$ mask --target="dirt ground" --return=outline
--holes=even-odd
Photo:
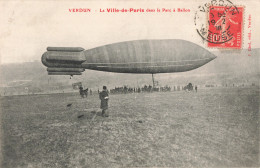
[[[181,91],[175,92],[110,95],[109,106],[109,117],[105,118],[101,116],[99,108],[100,102],[98,95],[93,95],[84,100],[77,94],[59,94],[1,97],[2,142],[3,168],[33,167],[31,168],[76,167],[184,167],[259,167],[259,88],[215,88],[215,89],[199,90],[198,93]]]

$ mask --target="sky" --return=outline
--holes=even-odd
[[[180,1],[182,0],[172,1],[168,0],[164,1],[101,1],[75,1],[71,2],[67,1],[35,1],[19,0],[17,1],[0,1],[1,20],[0,25],[0,64],[29,62],[34,61],[40,61],[43,54],[48,46],[81,47],[88,49],[116,42],[145,39],[182,39],[187,40],[213,51],[218,49],[207,48],[205,43],[197,33],[194,21],[195,12],[199,10],[197,8],[210,0]],[[251,43],[251,48],[260,48],[260,14],[259,10],[260,4],[259,0],[249,0],[247,1],[232,1],[233,3],[244,7],[243,45],[243,49],[247,49],[249,41]],[[145,12],[109,13],[99,11],[108,8],[116,8],[120,9],[125,8],[144,9]],[[162,10],[163,8],[171,10],[181,8],[189,9],[191,12],[147,12],[146,9],[158,9]],[[70,12],[69,9],[77,9],[79,8],[90,9],[92,12]],[[251,17],[251,27],[248,29],[249,21],[249,14]],[[251,29],[251,41],[248,37],[248,33]]]

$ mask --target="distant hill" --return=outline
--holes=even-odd
[[[46,68],[39,60],[38,62],[34,62],[6,64],[0,65],[0,82],[1,90],[6,92],[12,90],[17,90],[21,93],[25,91],[34,90],[31,92],[41,92],[66,90],[72,90],[71,84],[77,82],[82,82],[85,87],[96,89],[101,89],[102,85],[106,85],[110,88],[117,86],[122,86],[126,85],[135,87],[149,84],[152,85],[151,75],[147,74],[127,74],[104,72],[87,70],[80,76],[74,76],[71,80],[69,76],[47,76]],[[186,72],[179,73],[155,74],[155,80],[159,82],[159,85],[165,86],[166,85],[172,86],[179,85],[185,85],[190,82],[191,82],[197,85],[203,85],[208,84],[221,85],[237,83],[240,84],[253,84],[251,83],[259,84],[260,74],[259,63],[260,53],[260,49],[254,49],[250,52],[252,56],[248,56],[249,51],[245,50],[238,50],[234,52],[230,50],[226,50],[214,52],[217,58],[209,63],[195,70]]]

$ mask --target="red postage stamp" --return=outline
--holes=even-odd
[[[233,7],[223,6],[212,6],[209,8],[208,33],[207,37],[208,47],[223,48],[232,48],[241,49],[242,45],[242,39],[243,19],[243,13],[244,11],[243,7],[237,7],[231,6]]]

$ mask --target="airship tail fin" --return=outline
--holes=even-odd
[[[42,57],[42,62],[45,66],[49,67],[47,69],[49,75],[81,75],[81,74],[84,70],[81,66],[81,65],[85,60],[86,62],[86,58],[84,54],[84,49],[80,47],[47,47],[47,52],[44,53]]]
[[[56,51],[71,52],[80,52],[86,50],[84,48],[80,47],[47,47],[47,51]]]

